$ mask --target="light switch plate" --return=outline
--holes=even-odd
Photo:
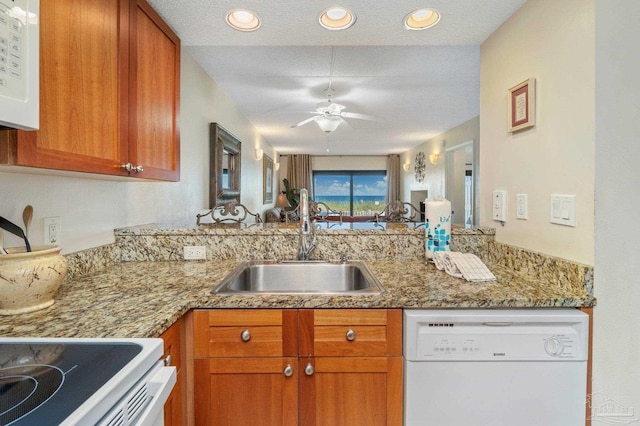
[[[507,204],[506,205],[507,195],[507,191],[501,190],[493,190],[492,209],[492,216],[493,220],[502,222],[506,222]]]
[[[528,199],[527,194],[516,194],[516,219],[528,220]]]
[[[550,223],[574,227],[576,226],[576,196],[574,195],[551,194],[550,199]]]

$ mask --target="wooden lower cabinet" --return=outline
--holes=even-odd
[[[185,365],[186,359],[183,353],[184,349],[183,338],[184,340],[184,320],[181,318],[168,329],[160,336],[164,341],[164,352],[163,357],[168,364],[176,367],[177,380],[164,406],[164,426],[181,426],[185,424],[185,411],[183,407],[185,399],[183,394],[186,388],[184,384],[185,380]]]
[[[403,374],[403,364],[402,357],[386,357],[322,358],[300,359],[300,371],[304,372],[311,367],[314,371],[311,375],[301,374],[300,383],[300,424],[307,426],[345,426],[362,425],[372,426],[401,425],[403,418],[403,390],[402,386]]]
[[[278,426],[283,425],[326,426],[401,426],[403,418],[403,401],[402,316],[400,310],[354,310],[198,310],[194,311],[194,425],[253,425]]]
[[[164,426],[180,426],[185,424],[183,416],[184,414],[183,406],[182,389],[183,389],[182,382],[183,382],[182,377],[179,377],[164,406]]]
[[[196,394],[195,425],[261,426],[282,425],[296,425],[298,420],[298,377],[295,358],[219,358],[215,359],[196,359],[194,369]]]

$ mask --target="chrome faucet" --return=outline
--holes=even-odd
[[[304,188],[300,190],[300,230],[298,246],[298,260],[308,260],[309,255],[317,247],[315,223],[311,221],[309,213],[308,196],[308,191]]]

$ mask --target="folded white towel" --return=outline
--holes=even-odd
[[[439,270],[443,270],[454,277],[463,278],[469,281],[476,282],[493,281],[497,279],[482,261],[476,255],[469,253],[465,253],[447,251],[443,252],[435,252],[433,259],[436,266]]]

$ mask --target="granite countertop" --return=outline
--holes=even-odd
[[[0,317],[0,335],[8,337],[157,337],[187,311],[194,308],[523,308],[546,307],[580,307],[593,306],[596,300],[581,290],[550,285],[512,272],[503,266],[488,265],[497,278],[497,282],[473,283],[451,277],[423,261],[366,261],[387,291],[380,296],[218,296],[210,294],[211,288],[229,273],[237,264],[237,260],[221,261],[163,262],[123,262],[98,273],[69,281],[60,288],[53,306],[37,312]]]
[[[286,234],[297,235],[299,231],[299,223],[295,222],[283,223],[256,223],[201,224],[201,225],[153,223],[122,228],[118,228],[113,231],[116,236],[142,236],[191,235],[259,235]],[[424,222],[392,223],[383,222],[379,223],[371,222],[315,222],[319,232],[334,235],[377,235],[381,234],[392,235],[412,234],[425,235]],[[455,235],[495,235],[495,229],[487,227],[470,227],[454,224],[450,232]]]

